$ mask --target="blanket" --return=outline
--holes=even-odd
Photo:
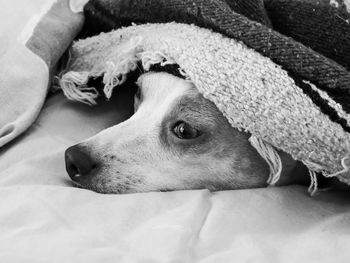
[[[5,262],[194,262],[345,262],[349,260],[349,233],[350,200],[347,193],[323,192],[311,199],[307,194],[304,187],[293,186],[274,188],[227,191],[212,193],[206,190],[124,195],[103,195],[82,189],[72,188],[64,169],[63,151],[67,147],[95,134],[99,131],[123,120],[129,113],[119,90],[115,90],[110,103],[104,102],[93,107],[70,102],[59,93],[47,97],[49,68],[42,55],[38,56],[26,43],[45,14],[49,14],[55,0],[14,0],[5,2],[6,7],[0,10],[1,17],[5,19],[0,26],[0,52],[1,68],[1,98],[0,111],[1,127],[14,127],[1,136],[0,161],[0,259]],[[68,14],[81,19],[82,1],[67,1],[63,6]]]
[[[335,7],[323,1],[296,1],[291,5],[282,1],[266,1],[266,10],[260,1],[252,1],[253,7],[247,6],[240,1],[170,1],[137,1],[91,1],[88,6],[93,14],[93,22],[108,21],[115,27],[132,20],[139,22],[164,22],[160,24],[134,25],[105,34],[79,41],[72,46],[70,60],[65,73],[61,78],[60,83],[62,89],[68,98],[87,103],[93,103],[98,94],[97,90],[87,84],[90,78],[103,77],[105,97],[110,98],[114,87],[123,83],[129,73],[134,71],[140,61],[144,70],[148,71],[153,64],[177,64],[182,75],[193,83],[205,97],[215,103],[233,127],[243,130],[251,134],[250,142],[267,162],[270,167],[270,176],[268,182],[273,185],[278,181],[282,170],[281,160],[275,148],[282,150],[306,165],[309,169],[312,180],[311,192],[317,189],[316,173],[321,173],[327,177],[336,177],[346,184],[350,182],[349,162],[350,158],[350,119],[349,112],[350,89],[350,75],[348,62],[350,41],[350,15],[344,2]],[[280,32],[271,30],[278,17],[284,15],[277,8],[282,9],[292,14],[296,11],[299,15],[283,22],[284,27],[279,27]],[[247,8],[255,14],[254,20],[242,15]],[[322,35],[317,41],[309,38],[306,28],[313,34]],[[299,36],[295,40],[282,35],[281,32]],[[108,24],[101,31],[114,27]],[[339,21],[333,17],[340,16],[344,19]],[[150,15],[157,9],[157,17]],[[337,38],[337,42],[328,39],[331,37]],[[182,23],[166,23],[174,20]],[[276,19],[269,22],[269,16]],[[314,46],[314,50],[304,45]],[[197,25],[182,24],[191,22]]]

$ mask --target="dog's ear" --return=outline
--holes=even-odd
[[[132,97],[137,92],[138,88],[137,84],[135,83],[140,74],[136,72],[131,72],[130,75],[124,83],[120,85],[116,90],[117,94],[119,91],[123,92],[127,89],[132,93]],[[93,87],[98,91],[99,95],[98,99],[97,97],[97,103],[98,101],[99,100],[104,100],[108,99],[104,96],[104,94],[103,90],[105,85],[103,82],[103,77],[99,77],[95,78],[90,78],[87,84],[88,87]]]

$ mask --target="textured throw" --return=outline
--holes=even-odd
[[[134,71],[140,63],[146,72],[153,65],[178,64],[180,74],[193,83],[204,96],[215,103],[232,125],[251,134],[250,142],[270,165],[269,183],[274,184],[278,179],[282,169],[280,159],[275,148],[285,151],[304,163],[309,168],[312,181],[311,190],[317,188],[316,171],[328,177],[336,176],[343,182],[350,183],[350,71],[350,16],[347,2],[302,0],[288,1],[235,1],[205,0],[185,1],[174,0],[124,1],[92,0],[85,7],[86,23],[80,37],[84,37],[124,26],[114,31],[78,41],[73,45],[67,70],[61,76],[61,87],[68,98],[94,105],[99,91],[87,85],[91,78],[103,77],[104,93],[107,98],[111,97],[113,89],[125,81],[129,73]],[[132,21],[142,25],[130,25]]]

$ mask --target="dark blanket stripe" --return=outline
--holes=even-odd
[[[326,114],[332,121],[337,123],[340,124],[345,131],[350,132],[350,127],[348,123],[344,118],[340,117],[336,109],[335,109],[331,106],[329,104],[326,100],[321,97],[317,91],[313,90],[311,86],[308,84],[304,82],[299,78],[297,76],[293,76],[290,72],[289,76],[293,78],[297,86],[301,88],[306,95],[308,95],[315,105],[320,109],[322,113]]]
[[[332,99],[340,104],[347,113],[350,113],[350,74],[344,67],[312,50],[300,43],[280,34],[266,26],[248,19],[242,15],[237,13],[232,8],[235,6],[222,0],[195,0],[189,1],[173,0],[90,0],[85,9],[88,24],[92,26],[100,22],[101,28],[94,27],[95,33],[103,31],[108,31],[112,29],[131,22],[168,22],[173,21],[187,23],[193,23],[199,26],[210,28],[227,36],[242,41],[249,47],[272,59],[276,63],[280,65],[294,76],[298,76],[298,78],[310,81],[322,90],[327,92]]]
[[[298,41],[310,47],[314,50],[330,58],[350,70],[350,15],[346,10],[345,6],[337,8],[330,6],[330,0],[324,0],[315,1],[305,0],[265,0],[265,7],[268,13],[274,29],[283,34],[289,36]]]
[[[262,0],[226,0],[226,3],[230,6],[233,11],[241,14],[253,21],[259,22],[268,26],[271,27],[271,22],[265,10],[264,5],[264,1]]]

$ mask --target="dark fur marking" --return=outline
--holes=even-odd
[[[178,154],[178,155],[189,154],[204,154],[209,152],[213,152],[216,158],[221,158],[224,156],[228,156],[228,152],[232,150],[229,145],[222,147],[223,144],[219,142],[228,138],[230,141],[234,141],[236,132],[230,125],[226,119],[213,103],[205,98],[196,91],[186,94],[177,101],[175,105],[163,120],[161,124],[160,139],[165,148]],[[194,139],[186,140],[179,139],[173,134],[172,130],[174,126],[178,121],[182,121],[186,122],[199,130],[200,136]]]

